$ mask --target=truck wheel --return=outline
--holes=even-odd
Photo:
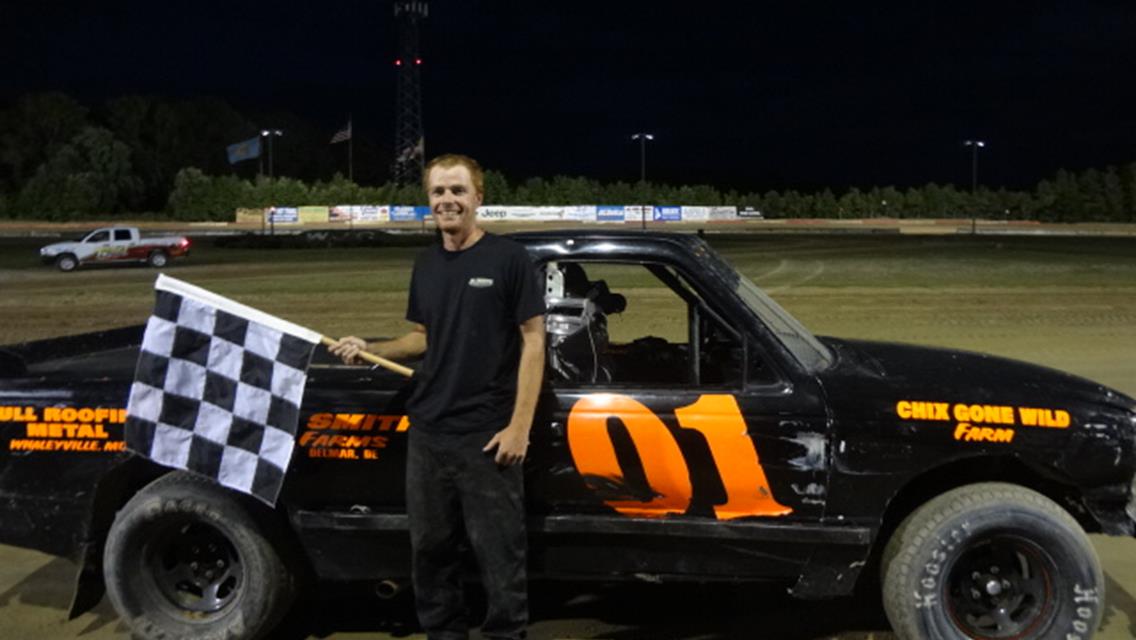
[[[62,254],[56,258],[55,263],[56,268],[63,272],[70,272],[74,270],[78,267],[79,263],[78,259],[72,254]]]
[[[149,255],[147,259],[149,266],[156,268],[162,268],[166,266],[169,260],[166,252],[162,250],[154,250]]]
[[[1033,639],[1054,638],[1088,640],[1098,628],[1104,605],[1104,583],[1099,560],[1082,528],[1065,510],[1041,494],[1019,486],[1002,483],[982,483],[961,487],[932,499],[904,520],[887,544],[881,562],[884,607],[890,621],[900,639]]]
[[[104,578],[111,603],[136,636],[145,639],[185,638],[238,639],[261,637],[270,632],[288,608],[295,594],[294,580],[258,515],[259,505],[208,480],[176,471],[159,479],[142,489],[119,511],[110,530],[104,552]]]

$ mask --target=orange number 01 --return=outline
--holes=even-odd
[[[685,512],[689,507],[693,494],[688,465],[674,437],[660,419],[641,403],[627,396],[615,394],[592,394],[582,398],[573,406],[568,419],[567,439],[574,463],[582,476],[600,478],[618,485],[625,484],[625,479],[607,428],[608,419],[615,416],[623,422],[640,456],[646,478],[654,496],[650,501],[628,500],[607,500],[606,505],[627,516],[656,517]],[[704,436],[727,493],[726,503],[714,506],[716,518],[725,520],[749,516],[777,516],[791,513],[792,509],[777,502],[770,491],[765,473],[736,401],[732,395],[702,395],[696,403],[674,410],[680,428],[695,430]]]

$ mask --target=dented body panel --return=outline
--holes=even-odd
[[[589,232],[516,234],[542,270],[567,261],[642,264],[671,273],[695,320],[713,317],[740,346],[741,371],[729,382],[702,383],[700,365],[713,363],[688,345],[689,385],[571,381],[550,375],[542,391],[525,466],[532,575],[568,579],[778,580],[803,598],[847,594],[891,525],[940,490],[982,480],[1003,479],[1039,488],[1070,510],[1088,529],[1130,535],[1134,526],[1127,514],[1136,459],[1136,402],[1101,385],[1041,367],[972,353],[810,336],[694,236]],[[90,569],[116,508],[164,470],[122,449],[122,420],[142,328],[8,346],[0,356],[0,542],[72,557]],[[403,490],[409,385],[395,373],[338,365],[320,351],[309,373],[293,457],[278,507],[282,522],[321,580],[378,580],[409,575]]]

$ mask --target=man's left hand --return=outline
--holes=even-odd
[[[483,449],[484,452],[489,452],[496,448],[495,461],[500,466],[510,466],[523,462],[528,446],[528,430],[511,424],[495,434]]]

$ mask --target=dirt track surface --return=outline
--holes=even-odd
[[[795,601],[772,587],[637,585],[593,586],[583,585],[533,584],[531,640],[752,640],[756,638],[782,640],[893,640],[877,604],[865,598],[817,602]],[[34,552],[0,546],[0,614],[4,638],[40,638],[90,640],[127,639],[131,635],[104,599],[96,609],[70,621],[66,620],[74,568],[69,562]],[[299,603],[293,610],[281,635],[273,636],[282,640],[321,639],[425,639],[423,634],[415,632],[410,599],[404,595],[387,602],[356,592]],[[1099,640],[1125,640],[1136,637],[1136,540],[1092,536],[1106,570],[1107,601],[1102,629],[1095,637]]]
[[[716,247],[816,333],[937,345],[981,351],[1036,362],[1077,373],[1136,396],[1136,241],[1130,239],[954,238],[766,238],[713,241]],[[892,638],[875,599],[811,603],[794,601],[772,587],[593,586],[533,585],[533,640],[690,640],[780,638],[791,640]],[[170,273],[259,307],[326,330],[389,336],[401,328],[410,251],[361,250],[261,253],[217,251],[206,246]],[[35,242],[0,244],[1,341],[44,336],[50,320],[77,331],[143,322],[152,303],[153,271],[142,268],[87,270],[63,275],[33,264]],[[0,638],[126,639],[128,632],[104,600],[95,610],[72,621],[66,620],[74,572],[69,562],[0,545]],[[408,598],[387,602],[356,595],[303,603],[294,610],[284,638],[416,638]],[[1107,605],[1100,640],[1136,638],[1136,540],[1092,536],[1106,573]],[[660,309],[647,306],[611,320],[612,334],[659,316]]]

